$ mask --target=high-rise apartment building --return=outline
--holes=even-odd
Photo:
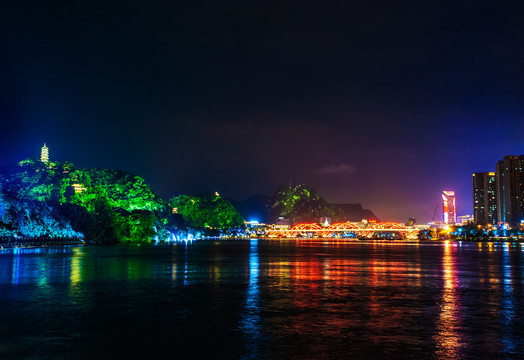
[[[497,221],[507,223],[514,226],[524,219],[524,155],[518,156],[510,155],[505,157],[496,164],[496,186],[497,208]]]
[[[443,217],[444,223],[449,224],[455,224],[456,222],[456,212],[455,195],[454,191],[443,191],[442,195],[443,205]]]
[[[474,173],[472,177],[473,197],[473,214],[475,223],[481,225],[496,224],[497,220],[496,182],[495,172],[481,172],[479,173]]]

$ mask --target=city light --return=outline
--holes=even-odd
[[[456,212],[455,195],[454,191],[443,191],[442,195],[443,207],[443,215],[444,223],[447,224],[455,224],[456,222]]]
[[[375,222],[367,224],[365,223],[345,222],[347,223],[334,223],[327,227],[323,227],[316,223],[305,223],[297,224],[289,229],[276,228],[267,230],[266,235],[270,237],[319,237],[328,238],[336,236],[349,237],[376,238],[381,238],[385,236],[389,238],[392,235],[396,235],[402,238],[416,238],[421,229],[408,228],[403,224],[395,222]]]

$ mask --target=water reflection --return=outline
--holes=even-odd
[[[3,251],[2,257],[5,259],[11,259],[11,265],[6,271],[2,271],[0,277],[0,283],[10,283],[14,285],[30,283],[35,283],[40,286],[47,285],[51,277],[54,277],[62,279],[64,276],[69,277],[69,262],[68,255],[72,252],[70,247],[62,248],[16,248]],[[51,258],[46,256],[57,254],[61,262],[58,267]],[[53,266],[49,266],[50,261]]]
[[[185,287],[186,286],[189,285],[188,276],[188,244],[186,240],[185,244],[184,261],[184,279],[183,283]]]
[[[246,300],[240,327],[245,334],[247,351],[243,358],[247,359],[256,358],[260,355],[261,338],[262,334],[261,329],[260,309],[259,270],[258,239],[251,239],[250,242],[249,265],[249,280],[246,295]]]
[[[520,328],[524,305],[522,245],[509,243],[411,243],[376,241],[339,241],[330,239],[262,240],[246,241],[206,241],[162,247],[97,247],[4,251],[0,257],[0,339],[50,349],[46,356],[65,347],[80,358],[95,358],[116,345],[125,350],[131,344],[155,344],[147,349],[198,352],[204,339],[224,358],[432,358],[522,358],[523,332]],[[106,348],[90,354],[92,344],[108,344]],[[71,333],[79,335],[73,342]],[[86,344],[81,352],[77,347]]]
[[[74,248],[71,255],[70,260],[70,287],[69,294],[74,301],[81,295],[80,288],[82,280],[83,266],[83,248]]]
[[[460,306],[460,298],[458,292],[458,280],[454,259],[453,244],[446,242],[444,248],[444,253],[442,261],[443,267],[443,271],[444,287],[442,293],[440,304],[440,313],[437,322],[437,326],[435,339],[436,343],[436,353],[439,358],[452,359],[456,359],[460,358],[461,350],[463,346],[463,341],[461,331]]]
[[[20,257],[18,256],[13,256],[12,275],[12,279],[11,283],[15,285],[16,285],[19,283],[20,271]]]
[[[515,308],[515,303],[512,274],[512,267],[510,263],[510,254],[509,243],[504,243],[503,262],[503,294],[501,302],[502,308],[501,320],[503,325],[502,340],[505,353],[514,354],[516,350],[516,342],[512,333],[512,331],[516,317]]]

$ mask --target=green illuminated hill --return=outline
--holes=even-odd
[[[84,169],[83,176],[90,181],[91,187],[102,190],[104,192],[107,199],[113,207],[120,207],[126,209],[127,211],[140,210],[157,211],[161,210],[165,207],[166,203],[155,195],[150,187],[143,178],[124,171],[109,169]]]
[[[43,162],[31,157],[0,173],[0,237],[82,237],[93,243],[138,242],[174,238],[175,234],[193,229],[222,229],[243,228],[244,219],[231,202],[215,193],[176,196],[168,202],[158,197],[142,177],[124,171],[109,169],[91,169],[79,168],[69,162]],[[289,219],[292,224],[300,222],[319,222],[322,217],[330,218],[334,222],[374,217],[370,210],[364,210],[360,204],[342,204],[338,206],[329,203],[313,189],[305,185],[291,186],[281,185],[269,200],[263,196],[252,197],[248,201],[235,203],[246,216],[255,217],[272,223],[281,218]]]
[[[156,195],[142,177],[123,171],[110,169],[89,169],[79,168],[68,162],[44,162],[31,158],[18,163],[0,175],[0,236],[13,237],[17,236],[34,237],[72,237],[83,236],[92,243],[110,243],[126,241],[149,241],[155,238],[160,240],[170,238],[178,231],[188,231],[187,227],[221,229],[244,227],[244,219],[228,201],[214,194],[192,195],[181,195],[172,199],[170,204]],[[172,214],[172,207],[176,207],[179,213]]]
[[[20,162],[17,167],[12,168],[4,177],[3,185],[3,192],[13,198],[62,204],[68,202],[78,204],[87,208],[92,208],[93,202],[96,198],[104,198],[110,207],[121,207],[128,211],[139,210],[159,211],[166,205],[161,199],[157,197],[141,177],[123,171],[108,169],[87,169],[77,168],[69,162],[57,162],[46,164],[33,158]]]
[[[77,236],[81,233],[91,241],[105,243],[120,241],[141,241],[152,238],[156,233],[155,229],[167,224],[166,213],[166,202],[157,197],[141,177],[122,171],[107,169],[87,169],[77,168],[69,162],[44,163],[33,158],[22,161],[4,174],[0,180],[0,191],[2,202],[0,224],[0,232],[6,235],[29,236]],[[26,216],[13,216],[14,209]],[[60,231],[57,224],[62,224],[64,231]],[[34,224],[33,229],[26,224]]]
[[[244,226],[244,220],[237,210],[233,207],[229,201],[219,196],[218,194],[207,193],[199,195],[182,195],[172,198],[169,203],[178,213],[182,215],[188,226],[195,227],[206,227],[224,229],[240,227]]]
[[[305,185],[291,186],[285,185],[281,185],[276,191],[270,200],[269,215],[270,221],[275,221],[280,217],[289,219],[292,224],[303,222],[319,222],[320,217],[328,217],[335,221],[344,221],[346,217],[345,213],[337,207],[330,204],[318,194],[316,190]]]
[[[289,219],[292,224],[303,222],[319,222],[321,217],[326,217],[331,218],[332,222],[357,221],[364,219],[377,219],[372,211],[365,209],[359,204],[331,204],[321,197],[316,190],[305,185],[291,186],[285,185],[281,185],[269,200],[269,221],[274,222],[280,217],[285,219]]]

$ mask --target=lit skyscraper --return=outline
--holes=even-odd
[[[524,166],[524,155],[518,156],[510,155],[505,157],[496,164],[496,185],[497,207],[497,217],[499,222],[515,225],[521,221],[524,217],[524,174],[523,170]]]
[[[481,225],[496,224],[497,220],[497,206],[496,197],[495,174],[494,172],[482,172],[480,173],[474,173],[472,177],[473,195],[473,210],[475,223]]]
[[[443,191],[442,195],[443,205],[443,217],[444,223],[449,224],[455,224],[456,222],[456,212],[455,195],[454,191]]]

